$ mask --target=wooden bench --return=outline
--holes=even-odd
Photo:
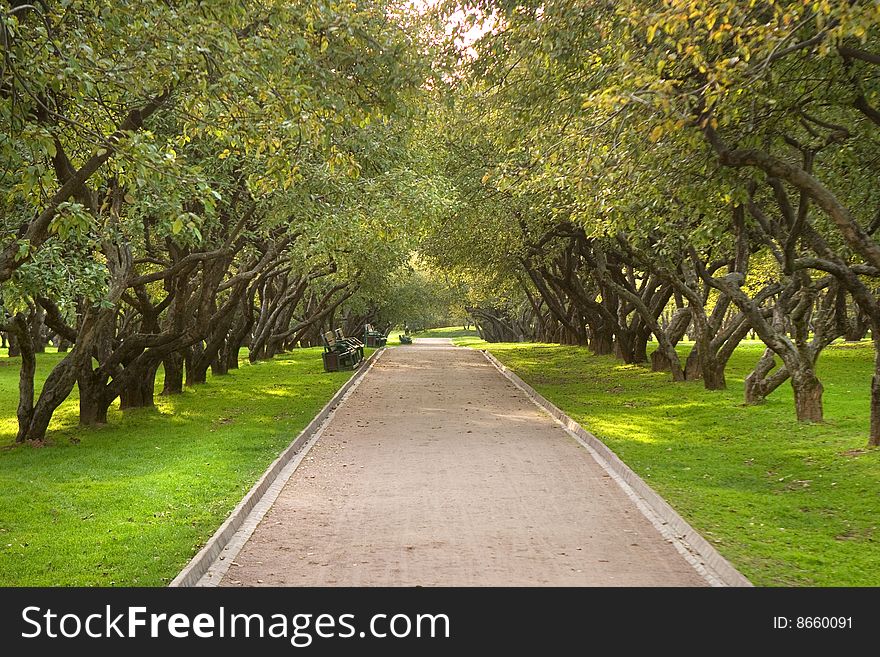
[[[364,342],[365,346],[370,347],[377,348],[385,346],[387,341],[387,337],[382,332],[378,331],[370,324],[366,324],[364,328]]]
[[[337,342],[348,345],[357,351],[360,359],[364,359],[364,343],[357,338],[352,336],[344,336],[342,329],[335,329],[335,335]]]
[[[358,366],[363,357],[363,351],[345,341],[338,340],[337,335],[332,331],[328,331],[322,335],[324,346],[324,353],[322,354],[324,369],[328,372],[339,371],[343,369],[353,369]]]

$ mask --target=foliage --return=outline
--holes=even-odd
[[[387,299],[380,314],[380,321],[391,327],[401,327],[405,325],[411,329],[418,329],[442,326],[451,321],[465,321],[466,311],[461,307],[462,289],[441,272],[432,269],[415,256],[405,265],[396,270],[391,277],[392,285],[387,292]]]
[[[258,343],[254,358],[267,358],[319,332],[342,302],[370,306],[387,294],[389,275],[408,259],[420,219],[443,205],[442,193],[419,170],[424,154],[415,136],[424,105],[430,43],[418,30],[426,22],[401,2],[213,2],[142,3],[83,0],[76,2],[21,4],[0,9],[5,58],[0,74],[1,208],[0,295],[12,327],[46,314],[52,330],[75,345],[59,364],[44,395],[31,395],[30,365],[22,368],[19,440],[41,440],[53,412],[77,382],[84,400],[83,423],[103,422],[109,402],[120,396],[126,407],[151,406],[153,374],[160,363],[187,361],[187,382],[198,383],[210,364],[231,362],[240,345],[252,338]]]
[[[724,387],[723,366],[747,323],[782,361],[796,393],[796,411],[801,420],[821,420],[821,384],[815,374],[815,359],[829,341],[846,332],[847,318],[861,313],[880,335],[880,305],[875,291],[880,269],[875,172],[880,132],[876,67],[880,61],[880,16],[875,3],[763,0],[747,3],[718,0],[630,0],[614,3],[549,0],[541,3],[482,0],[444,2],[441,11],[446,17],[467,16],[446,45],[460,56],[434,115],[438,131],[452,136],[444,145],[445,169],[454,182],[458,203],[426,241],[425,250],[439,265],[529,301],[534,316],[516,321],[532,326],[534,338],[594,345],[597,352],[615,351],[628,363],[648,360],[642,346],[647,334],[660,341],[662,354],[652,365],[670,369],[674,381],[700,374],[708,387]],[[680,365],[672,347],[680,336],[669,318],[678,311],[700,346]],[[872,402],[871,442],[880,444],[880,386]],[[462,32],[478,21],[485,29],[473,43],[461,44]],[[486,296],[490,309],[508,300]]]

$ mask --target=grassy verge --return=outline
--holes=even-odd
[[[323,373],[320,349],[302,349],[264,363],[249,365],[174,397],[157,397],[156,409],[111,410],[108,425],[97,429],[78,428],[76,395],[61,405],[50,429],[49,446],[14,446],[18,359],[0,358],[0,522],[0,585],[46,586],[57,585],[165,585],[206,541],[271,462],[349,378],[351,372]],[[39,356],[38,377],[44,377],[60,356],[51,353]]]
[[[747,343],[740,347],[729,364],[727,391],[706,391],[699,382],[670,384],[668,374],[651,372],[648,368],[624,365],[611,357],[595,357],[587,349],[535,344],[486,344],[468,337],[456,343],[486,348],[536,389],[605,442],[756,585],[880,586],[880,572],[876,567],[880,552],[880,450],[865,450],[872,354],[868,344],[832,346],[820,358],[819,373],[825,386],[825,424],[805,426],[794,421],[792,393],[788,384],[775,392],[764,406],[742,406],[742,382],[763,349],[759,344]]]
[[[474,329],[470,330],[466,329],[461,326],[453,326],[449,327],[445,327],[429,329],[419,332],[413,334],[413,337],[428,338],[451,338],[478,337],[478,332]]]

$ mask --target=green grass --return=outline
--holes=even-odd
[[[446,327],[428,329],[413,334],[413,337],[428,338],[450,338],[479,337],[476,330],[469,330],[465,329],[461,326],[452,326]]]
[[[457,337],[452,341],[459,346],[466,346],[482,348],[488,348],[490,345],[484,341],[476,334],[462,337]]]
[[[0,585],[44,586],[59,585],[166,585],[213,533],[267,467],[350,376],[351,372],[323,373],[320,347],[278,356],[274,361],[249,365],[171,398],[158,396],[156,409],[111,410],[108,425],[94,429],[78,428],[76,394],[59,408],[48,434],[48,446],[14,446],[18,359],[0,358]],[[50,353],[39,356],[38,378],[44,377],[60,355]]]
[[[818,370],[825,387],[825,424],[806,425],[795,422],[791,389],[786,383],[763,406],[742,406],[743,379],[763,351],[760,344],[746,343],[739,348],[729,364],[727,391],[706,391],[700,382],[672,384],[667,373],[652,373],[648,368],[625,365],[611,357],[594,357],[587,349],[538,344],[486,344],[472,338],[455,342],[486,348],[536,389],[607,444],[756,585],[843,586],[880,586],[880,450],[867,450],[868,405],[873,353],[869,344],[832,346],[821,355]]]

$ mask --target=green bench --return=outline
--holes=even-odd
[[[348,345],[353,348],[358,352],[360,359],[364,359],[364,343],[357,338],[344,336],[342,329],[337,329],[334,331],[337,342]]]
[[[368,347],[376,348],[385,347],[388,338],[382,332],[378,331],[370,324],[366,324],[364,328],[364,344]]]
[[[330,372],[356,368],[363,359],[363,344],[359,347],[345,339],[340,340],[338,336],[342,332],[329,331],[323,334],[324,350],[322,357],[325,371]]]

